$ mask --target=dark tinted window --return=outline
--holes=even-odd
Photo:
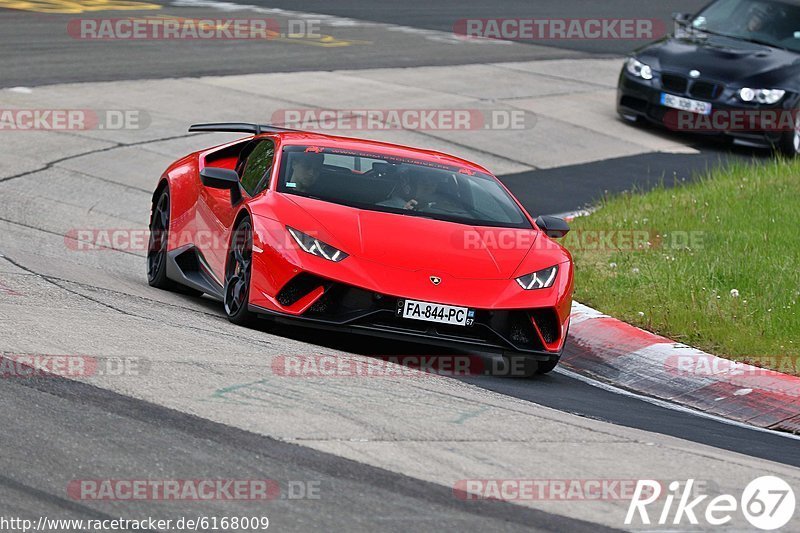
[[[284,148],[278,186],[279,192],[305,196],[367,210],[388,212],[410,216],[417,216],[473,225],[524,228],[531,228],[528,219],[510,196],[494,177],[480,172],[448,165],[381,154],[331,148],[293,146]]]
[[[800,52],[800,5],[794,2],[786,2],[775,0],[718,0],[699,13],[692,21],[692,27],[697,30],[745,40],[749,40]]]
[[[274,158],[274,145],[272,141],[268,140],[262,140],[253,149],[248,157],[240,178],[243,188],[252,196],[256,195],[268,185],[269,174]]]

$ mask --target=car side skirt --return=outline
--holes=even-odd
[[[224,300],[223,286],[215,277],[200,251],[193,244],[188,244],[167,252],[167,277],[177,283],[203,292],[220,302]]]

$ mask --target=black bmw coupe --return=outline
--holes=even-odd
[[[675,14],[675,33],[638,49],[627,59],[620,75],[617,98],[617,111],[627,121],[645,120],[665,125],[672,129],[727,136],[740,144],[775,147],[792,157],[800,152],[800,0],[715,0],[695,14]]]

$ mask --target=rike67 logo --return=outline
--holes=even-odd
[[[713,526],[723,526],[732,522],[740,512],[751,526],[761,530],[774,530],[784,527],[793,518],[796,502],[794,493],[790,485],[777,476],[762,476],[752,481],[746,486],[739,499],[729,494],[722,494],[709,499],[709,495],[693,493],[694,479],[689,479],[683,484],[678,481],[671,482],[665,495],[660,482],[652,480],[639,480],[625,518],[625,525],[632,525],[638,523],[645,525],[700,525],[704,523]]]

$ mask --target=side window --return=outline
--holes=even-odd
[[[250,196],[254,196],[260,192],[268,185],[269,174],[274,158],[274,143],[270,140],[262,140],[257,144],[248,157],[240,178],[242,186]]]

